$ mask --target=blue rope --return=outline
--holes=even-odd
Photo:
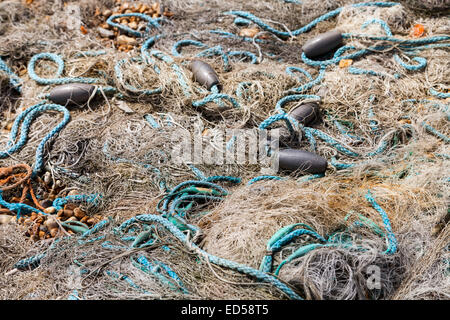
[[[448,143],[450,142],[450,138],[445,135],[437,130],[431,126],[429,125],[424,122],[421,123],[421,124],[426,130],[428,132],[437,137],[441,139],[446,143]]]
[[[425,68],[427,64],[427,60],[424,58],[420,57],[416,57],[412,58],[412,61],[414,61],[418,63],[417,65],[408,64],[402,61],[400,57],[398,55],[394,55],[394,60],[400,65],[409,71],[416,71]]]
[[[159,29],[161,27],[159,23],[163,18],[153,18],[145,14],[139,13],[125,13],[123,14],[118,14],[112,15],[108,18],[106,22],[109,26],[117,28],[122,31],[130,34],[136,37],[143,37],[149,33],[151,28]],[[114,22],[113,20],[125,17],[135,17],[139,18],[148,22],[146,26],[145,32],[140,32],[133,29],[123,24]]]
[[[0,205],[6,208],[12,212],[16,212],[17,216],[17,219],[26,214],[30,212],[34,212],[38,214],[46,215],[48,215],[35,208],[25,204],[19,203],[10,203],[6,202],[3,198],[3,190],[0,190]]]
[[[28,64],[28,73],[31,79],[42,85],[60,84],[77,83],[86,83],[90,84],[97,83],[101,80],[97,78],[88,78],[78,77],[74,78],[66,77],[59,78],[62,74],[64,70],[64,62],[60,56],[56,54],[50,53],[40,53],[33,56],[30,60]],[[37,61],[42,59],[51,60],[57,64],[58,68],[56,74],[53,78],[43,78],[39,76],[35,73],[35,65]]]
[[[46,144],[60,132],[67,124],[70,120],[70,112],[64,107],[57,104],[46,104],[42,102],[24,110],[15,120],[12,127],[8,144],[8,149],[4,151],[0,151],[0,159],[8,157],[12,154],[22,149],[22,147],[26,144],[30,127],[35,118],[41,113],[45,111],[57,111],[62,112],[64,116],[62,121],[45,136],[41,141],[36,150],[34,169],[33,167],[32,177],[34,177],[41,171],[44,164],[44,151]],[[17,141],[17,137],[20,124],[20,136]]]
[[[6,73],[6,74],[9,78],[9,81],[10,85],[20,93],[21,93],[22,89],[22,79],[13,72],[4,61],[0,58],[0,70]]]
[[[135,216],[134,221],[138,221],[146,223],[153,222],[161,225],[175,237],[189,248],[193,248],[196,252],[212,263],[223,267],[231,269],[255,278],[260,281],[271,284],[286,294],[289,298],[301,300],[301,297],[291,289],[275,277],[271,275],[245,265],[241,264],[225,259],[212,255],[201,249],[189,240],[186,235],[182,232],[168,220],[162,217],[157,215],[146,214],[144,215]],[[128,221],[123,224],[127,225]]]
[[[430,88],[429,90],[430,94],[439,98],[444,99],[450,98],[450,93],[445,93],[439,92],[433,88]]]
[[[261,176],[260,176],[253,178],[249,181],[248,181],[247,185],[250,185],[259,181],[268,180],[283,180],[283,178],[277,176],[263,175]]]
[[[393,254],[396,252],[397,248],[397,241],[394,233],[393,233],[389,218],[388,217],[385,211],[381,208],[372,195],[370,190],[369,189],[365,197],[366,197],[367,200],[372,206],[380,215],[381,217],[386,231],[388,243],[388,247],[384,253],[387,254]]]
[[[254,42],[258,43],[270,43],[270,41],[263,39],[255,38],[257,39],[255,39],[248,37],[236,35],[232,33],[217,29],[218,30],[210,30],[209,32],[213,34],[219,35],[220,37],[236,39],[243,41],[250,42],[256,41]]]
[[[68,203],[72,203],[85,202],[94,205],[98,205],[99,200],[102,199],[102,195],[95,193],[96,194],[86,195],[71,195],[61,198],[56,198],[53,202],[52,206],[57,210],[62,210],[64,205]]]
[[[338,15],[343,9],[343,7],[341,7],[325,14],[315,19],[308,24],[296,30],[289,32],[284,31],[280,31],[272,27],[265,23],[259,18],[250,13],[243,11],[233,11],[225,12],[226,15],[234,15],[251,21],[256,24],[262,29],[282,38],[297,36],[301,34],[309,31],[315,27],[319,23],[332,18]],[[369,2],[367,3],[362,3],[351,5],[353,7],[364,7],[368,6],[385,7],[391,7],[399,4],[398,3],[392,2]]]

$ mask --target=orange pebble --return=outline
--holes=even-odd
[[[80,26],[80,30],[83,34],[87,34],[88,32],[88,31],[84,26]]]
[[[352,64],[353,60],[349,59],[343,59],[339,61],[339,67],[342,68],[346,68],[350,66]]]
[[[411,34],[414,37],[419,37],[423,36],[425,32],[425,28],[424,25],[420,24],[415,24],[413,28]]]

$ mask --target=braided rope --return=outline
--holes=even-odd
[[[130,34],[136,37],[143,37],[148,34],[151,28],[159,29],[161,27],[158,22],[162,20],[162,18],[153,18],[145,14],[139,13],[125,13],[123,14],[118,14],[112,15],[108,18],[106,22],[109,26],[117,28],[122,31]],[[112,21],[118,18],[122,18],[124,17],[135,17],[139,18],[148,22],[146,26],[145,32],[140,32],[133,29],[123,24]]]
[[[95,194],[85,195],[71,195],[61,198],[56,198],[53,202],[52,206],[57,210],[61,210],[65,204],[69,203],[73,203],[84,202],[95,205],[98,205],[99,200],[102,199],[102,195],[97,193],[93,193]]]
[[[263,175],[261,176],[260,176],[253,178],[249,181],[248,181],[247,185],[250,185],[259,181],[268,180],[283,180],[283,178],[282,177],[267,175]]]
[[[366,197],[367,200],[372,206],[380,215],[382,219],[386,232],[387,235],[388,247],[384,253],[387,254],[393,254],[396,252],[397,248],[397,241],[392,229],[387,213],[381,208],[372,195],[370,190],[369,189],[365,197]]]
[[[337,16],[343,9],[345,7],[342,7],[331,11],[315,19],[308,24],[296,30],[289,32],[284,31],[280,31],[272,27],[265,23],[259,18],[252,14],[244,11],[232,11],[226,12],[223,14],[230,15],[235,15],[242,18],[249,20],[256,24],[262,29],[271,33],[281,38],[288,38],[302,34],[309,31],[315,27],[319,23]],[[351,5],[353,7],[365,7],[369,6],[382,7],[391,7],[399,4],[398,3],[392,2],[369,2],[367,3],[362,3]]]
[[[20,93],[21,93],[22,85],[22,79],[13,72],[4,61],[0,58],[0,70],[6,73],[6,74],[9,78],[9,82],[14,89],[15,89]]]
[[[255,278],[263,282],[271,284],[286,294],[289,298],[301,300],[302,298],[290,288],[275,277],[271,275],[250,267],[225,259],[212,255],[201,249],[189,240],[185,234],[184,234],[168,220],[158,215],[146,214],[137,216],[133,219],[143,222],[153,222],[161,225],[181,242],[185,244],[188,248],[193,250],[202,257],[206,259],[211,263],[227,268],[231,269]]]
[[[60,56],[56,54],[50,53],[40,53],[33,56],[29,61],[27,70],[30,78],[40,84],[45,85],[57,84],[80,83],[86,83],[90,84],[97,83],[101,80],[97,78],[92,78],[74,77],[76,78],[65,77],[59,78],[62,74],[64,70],[64,62]],[[35,72],[35,66],[37,61],[42,59],[49,60],[55,62],[58,66],[56,73],[53,78],[43,78],[39,76]]]
[[[62,112],[64,116],[62,121],[43,138],[37,148],[35,156],[35,164],[33,170],[32,177],[35,177],[44,165],[44,149],[47,143],[59,133],[67,124],[70,120],[70,112],[64,107],[57,104],[45,104],[42,102],[24,110],[14,121],[10,134],[10,139],[8,143],[8,149],[4,151],[0,151],[0,159],[5,158],[18,151],[24,146],[27,141],[30,127],[35,118],[41,113],[45,111],[57,111]],[[21,124],[20,131],[20,136],[17,141],[17,136],[20,124]]]

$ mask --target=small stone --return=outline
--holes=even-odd
[[[138,25],[135,21],[131,21],[128,25],[129,27],[133,29],[137,29]]]
[[[66,220],[67,222],[74,221],[78,221],[78,219],[74,216],[72,216]]]
[[[47,208],[51,207],[53,202],[47,199],[43,199],[45,200],[40,201],[40,205],[45,208]]]
[[[11,131],[14,121],[13,123],[12,121],[8,123],[7,124],[5,128],[5,130],[10,131]]]
[[[73,210],[65,209],[64,210],[64,216],[68,218],[72,217],[73,215]]]
[[[243,28],[245,29],[241,29],[239,33],[239,36],[253,38],[259,31],[259,29],[257,28]]]
[[[12,222],[15,217],[11,215],[0,215],[0,225],[3,224],[7,224]]]
[[[51,173],[47,171],[44,175],[44,180],[45,184],[49,185],[49,184],[51,181]]]
[[[139,5],[141,6],[137,8],[140,8],[138,9],[139,13],[145,13],[143,12],[147,10],[150,8],[146,5]]]
[[[104,38],[113,38],[114,36],[114,32],[110,30],[105,29],[101,27],[98,27],[97,30],[100,36]]]
[[[351,65],[352,65],[353,60],[351,59],[343,59],[339,61],[339,67],[342,68],[346,68],[350,66]]]
[[[78,191],[74,189],[75,190],[72,190],[66,195],[70,196],[74,195],[78,195],[80,193]]]
[[[59,226],[55,218],[54,217],[50,217],[44,222],[44,226],[46,226],[48,230],[51,230],[56,228],[56,230]]]
[[[54,228],[50,230],[50,233],[51,237],[56,237],[59,232],[59,229],[58,228]]]
[[[120,8],[121,13],[122,12],[128,9],[129,9],[129,3],[123,3]]]
[[[78,219],[81,219],[85,217],[86,215],[80,208],[76,208],[72,211],[74,212],[74,216]]]
[[[159,12],[160,10],[160,4],[158,2],[154,2],[156,3],[153,3],[151,7],[154,11]]]
[[[137,44],[137,40],[133,38],[123,35],[121,35],[117,37],[117,43],[120,45],[135,45]]]
[[[112,15],[112,11],[108,9],[107,9],[103,11],[102,14],[104,17],[108,17]]]
[[[45,208],[43,212],[47,214],[54,214],[56,212],[56,208],[55,208],[51,206],[46,208]]]
[[[64,210],[74,210],[77,206],[77,205],[73,203],[69,203],[64,206]]]

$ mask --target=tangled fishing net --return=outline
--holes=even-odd
[[[75,1],[0,1],[0,229],[0,299],[450,299],[449,160],[450,156],[449,99],[450,78],[448,1],[403,1],[399,3],[346,1],[207,1],[137,1],[89,0]],[[203,149],[230,151],[239,144],[231,132],[238,130],[273,133],[280,128],[279,146],[310,151],[328,160],[325,174],[277,171],[257,163],[174,162],[174,152],[182,137],[199,137]],[[49,100],[53,87],[79,82],[95,85],[95,92],[84,106],[60,106]],[[304,42],[329,30],[339,30],[345,44],[317,60],[308,58],[302,50]],[[208,90],[195,79],[190,63],[198,58],[210,64],[221,83]],[[321,120],[305,126],[288,116],[289,111],[306,102],[319,102]],[[127,27],[149,20],[148,29]]]

